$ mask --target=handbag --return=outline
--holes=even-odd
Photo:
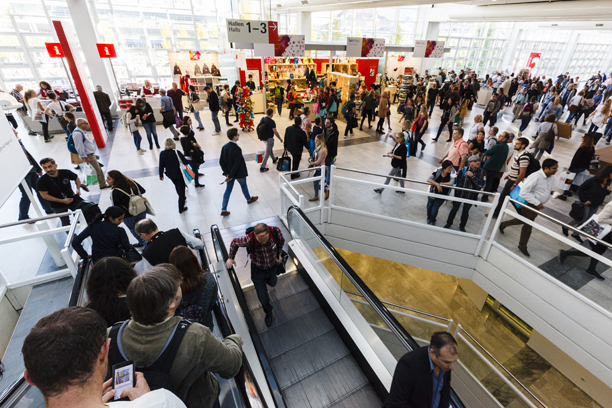
[[[570,217],[577,221],[581,221],[584,217],[585,211],[585,205],[583,202],[579,201],[574,201],[576,202],[572,203],[571,210],[569,214]]]
[[[319,103],[314,103],[313,106],[312,111],[315,113],[319,113],[319,107],[320,107]]]
[[[282,157],[278,160],[277,165],[276,167],[277,171],[290,171],[291,167],[291,159],[288,154],[286,150],[283,153]]]
[[[69,123],[67,119],[63,116],[63,114],[59,120],[61,126],[65,128],[66,127],[67,127]],[[63,112],[65,111],[63,107],[61,100],[59,103],[61,111]]]
[[[141,261],[143,257],[142,256],[137,250],[132,247],[128,248],[127,250],[122,247],[121,247],[118,252],[119,257],[120,257],[128,262],[128,263],[133,264],[137,263]],[[121,237],[121,232],[119,229],[118,234],[119,232],[119,237]]]
[[[589,167],[589,169],[599,169],[600,167],[600,156],[598,155],[593,155],[590,162]]]
[[[175,123],[177,128],[180,128],[183,124],[183,123],[179,116],[177,116],[179,115],[175,116]]]
[[[337,111],[337,105],[336,101],[333,101],[331,105],[330,104],[329,112],[333,113]]]
[[[521,186],[522,182],[514,188],[510,193],[509,196],[514,200],[524,204],[528,204],[526,200],[520,196]],[[511,203],[517,208],[517,210],[522,208],[524,206],[514,203],[515,202]]]
[[[175,115],[173,110],[170,110],[162,112],[163,121],[170,122],[174,122]]]
[[[577,111],[578,107],[577,105],[571,105],[568,109],[568,111],[573,113]]]
[[[39,111],[37,111],[34,115],[34,120],[37,121],[41,122],[45,120],[44,119],[43,112]]]
[[[129,197],[128,211],[131,216],[136,216],[147,210],[147,204],[148,200],[140,194],[140,192],[137,187],[138,194],[133,194],[130,188],[130,194],[118,188],[114,188],[121,192]]]
[[[181,172],[183,176],[184,181],[186,185],[190,184],[194,179],[195,178],[195,174],[189,165],[185,165],[181,160],[179,156],[177,151],[175,149],[175,152]]]
[[[411,132],[415,132],[417,128],[417,124],[415,121],[411,129]]]

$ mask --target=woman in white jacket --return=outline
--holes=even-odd
[[[579,113],[580,109],[580,104],[584,98],[584,91],[580,91],[578,94],[573,97],[570,101],[568,110],[570,111],[568,118],[567,118],[565,123],[569,124],[575,116]]]
[[[145,154],[146,150],[141,149],[140,144],[141,146],[142,137],[139,132],[138,128],[139,120],[139,112],[137,106],[133,106],[126,112],[125,121],[127,126],[133,137],[134,143],[136,148],[139,155]]]
[[[595,111],[589,116],[587,120],[591,120],[591,124],[587,133],[597,132],[597,131],[604,123],[607,119],[611,111],[612,99],[608,99],[604,103],[599,105]]]

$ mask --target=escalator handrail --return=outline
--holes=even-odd
[[[84,280],[83,278],[89,267],[91,260],[90,258],[85,258],[81,263],[76,275],[68,305],[68,307],[76,306],[78,301],[79,296],[83,288]],[[19,388],[25,383],[25,379],[23,373],[15,381],[0,394],[0,407],[4,405]]]
[[[414,339],[357,274],[337,251],[333,245],[323,236],[306,215],[302,209],[296,206],[291,206],[287,211],[287,218],[290,228],[291,222],[290,212],[295,212],[302,222],[307,226],[310,231],[319,241],[338,266],[361,294],[405,347],[410,351],[420,347]],[[451,402],[455,408],[465,407],[451,387]]]
[[[225,338],[236,333],[223,302],[223,300],[218,290],[217,292],[217,300],[213,306],[213,312],[217,321],[218,327],[223,338]],[[207,251],[203,248],[198,251],[200,256],[202,269],[210,272]],[[251,367],[246,357],[243,352],[243,362],[240,372],[235,378],[239,376],[244,377],[244,370],[250,373],[251,378],[254,378]],[[239,389],[244,406],[250,406],[249,399],[245,388],[238,385],[237,388]],[[194,236],[204,242],[199,229],[194,229]],[[254,380],[254,384],[257,390],[258,395],[261,397],[262,393],[258,383]],[[268,408],[267,404],[264,398],[260,398],[264,408]]]
[[[239,305],[245,318],[253,344],[264,373],[269,388],[277,408],[287,408],[275,377],[273,373],[264,348],[253,319],[250,313],[245,297],[234,268],[227,268],[229,278],[237,297]],[[217,261],[225,263],[229,257],[228,253],[219,229],[217,225],[213,224],[211,228],[212,239],[217,241],[221,250],[223,259],[219,259],[217,254]]]

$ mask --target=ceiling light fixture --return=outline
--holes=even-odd
[[[283,6],[281,4],[277,4],[277,8],[281,8]]]
[[[308,1],[307,0],[303,0],[300,2],[304,5],[308,4]]]

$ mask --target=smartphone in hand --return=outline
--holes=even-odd
[[[113,365],[112,369],[113,375],[113,380],[112,384],[115,391],[114,400],[120,399],[121,394],[124,389],[132,388],[136,386],[135,367],[133,361],[127,361],[119,364]]]

